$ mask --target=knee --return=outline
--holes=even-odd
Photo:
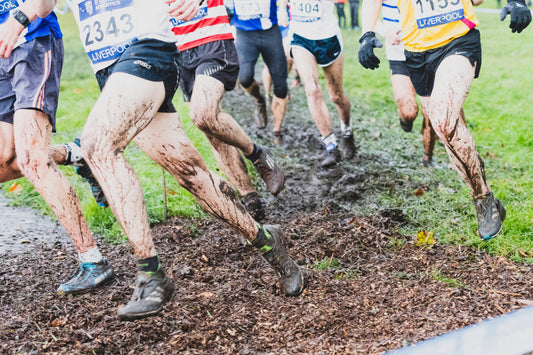
[[[250,73],[244,73],[241,71],[238,78],[240,85],[244,87],[246,89],[253,85],[254,79],[253,75]]]
[[[402,118],[403,119],[409,121],[413,121],[417,118],[418,114],[418,105],[398,105],[398,107],[399,113]]]
[[[286,97],[288,93],[288,87],[285,79],[283,82],[279,83],[274,83],[273,92],[275,96],[282,99]]]
[[[322,97],[322,92],[321,88],[318,83],[319,82],[313,82],[305,85],[305,88],[306,96],[311,99],[316,99]]]
[[[31,149],[27,147],[23,147],[16,150],[16,154],[17,158],[18,166],[20,170],[23,175],[29,178],[36,176],[42,175],[43,170],[50,166],[51,166],[52,162],[48,152],[38,151]]]
[[[216,116],[216,112],[211,112],[203,108],[191,106],[190,115],[191,120],[195,125],[198,128],[205,133],[209,133],[212,129],[213,125],[213,121]]]
[[[347,98],[342,91],[338,91],[340,92],[334,92],[330,93],[330,97],[334,104],[339,106],[346,102]]]

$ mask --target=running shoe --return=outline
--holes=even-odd
[[[241,202],[244,206],[250,215],[257,221],[262,220],[265,216],[265,212],[263,204],[261,198],[258,193],[254,191],[245,195],[241,200]]]
[[[281,289],[286,296],[296,296],[300,295],[304,287],[304,278],[302,270],[296,262],[289,256],[286,248],[283,243],[284,235],[280,227],[276,225],[264,225],[264,238],[259,237],[254,240],[253,245],[257,247],[261,252],[263,257],[274,269],[278,275]]]
[[[274,161],[269,151],[266,147],[260,146],[260,156],[253,164],[266,184],[268,189],[272,195],[276,195],[280,193],[284,187],[284,176],[283,172],[279,167]]]
[[[280,131],[273,131],[274,138],[273,139],[273,144],[277,146],[279,146],[283,145],[284,141],[282,132]]]
[[[118,309],[118,315],[120,320],[133,320],[151,316],[162,310],[164,304],[171,299],[175,291],[175,287],[171,280],[167,277],[162,269],[156,272],[147,272],[139,271],[137,277],[136,285],[131,299],[127,305]]]
[[[352,133],[351,134],[344,136],[342,136],[341,141],[341,145],[342,159],[347,160],[351,159],[355,156],[356,152],[356,149],[354,141],[354,137]]]
[[[262,103],[257,102],[256,105],[254,115],[255,122],[258,128],[262,129],[266,127],[268,123],[268,119],[266,101],[264,98]]]
[[[480,196],[474,200],[477,215],[478,227],[478,233],[483,240],[489,240],[501,232],[503,222],[506,216],[506,211],[502,203],[491,193]]]
[[[75,167],[76,173],[84,178],[89,183],[91,190],[96,202],[99,207],[108,207],[108,203],[104,193],[100,185],[92,173],[88,165],[84,159],[82,159],[76,162],[72,162]],[[80,145],[80,141],[79,136],[72,141],[79,147]]]
[[[335,149],[330,150],[326,150],[325,155],[325,157],[321,164],[322,169],[323,168],[329,168],[334,166],[341,160],[341,156],[339,151],[337,147],[333,148]]]
[[[113,268],[105,259],[98,263],[83,263],[79,266],[78,270],[69,281],[59,286],[57,292],[60,294],[83,294],[106,284],[112,280],[115,276]]]

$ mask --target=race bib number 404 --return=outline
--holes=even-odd
[[[129,45],[135,41],[135,25],[133,21],[133,9],[132,4],[133,0],[86,0],[78,3],[78,7],[72,10],[78,11],[80,26],[80,35],[85,49],[92,63],[94,64],[114,59],[119,57]]]
[[[268,18],[270,15],[270,0],[234,0],[234,9],[239,19],[244,20],[248,20],[262,18]]]
[[[322,11],[322,7],[321,0],[291,0],[290,3],[291,20],[299,22],[311,22],[318,21],[321,17]]]
[[[415,14],[418,28],[421,29],[458,21],[465,18],[464,13],[464,9],[461,0],[412,0],[415,10]]]

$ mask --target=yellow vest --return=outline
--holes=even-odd
[[[448,43],[454,39],[460,37],[479,24],[474,12],[471,0],[398,0],[398,6],[400,13],[400,22],[402,25],[402,41],[405,45],[405,49],[412,52],[422,52],[431,49],[440,47]]]

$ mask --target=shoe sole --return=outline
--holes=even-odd
[[[174,287],[170,295],[166,297],[158,308],[154,310],[148,312],[138,313],[131,313],[119,315],[118,316],[120,321],[132,321],[149,317],[155,315],[161,311],[166,303],[170,301],[174,297],[175,291],[175,287]]]

